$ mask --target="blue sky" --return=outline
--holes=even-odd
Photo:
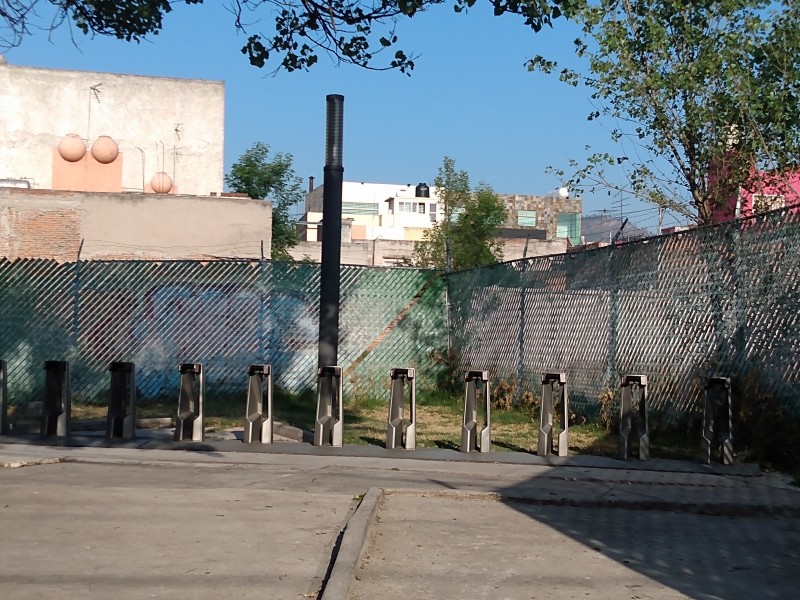
[[[296,173],[305,180],[312,174],[321,183],[324,161],[325,95],[333,93],[345,95],[344,156],[345,180],[393,183],[432,182],[444,155],[454,157],[458,168],[467,170],[474,185],[483,180],[500,193],[545,194],[560,186],[560,182],[545,172],[548,165],[567,168],[569,158],[583,158],[587,143],[595,150],[614,151],[605,128],[585,118],[591,109],[585,90],[564,85],[555,78],[526,72],[525,61],[537,54],[561,60],[571,57],[576,28],[560,18],[553,29],[534,34],[515,16],[493,17],[487,5],[478,5],[467,14],[455,14],[448,3],[399,23],[400,48],[420,55],[410,78],[398,72],[374,72],[335,63],[324,57],[308,72],[270,74],[272,67],[256,70],[239,51],[246,37],[235,32],[232,17],[218,1],[199,7],[179,5],[165,19],[163,33],[139,45],[101,37],[89,38],[63,27],[52,34],[36,33],[5,54],[9,63],[17,65],[219,80],[226,84],[225,171],[255,140],[268,143],[273,151],[293,154]],[[604,192],[584,196],[584,213],[607,209],[620,212],[614,200]],[[657,210],[628,200],[631,220],[645,227],[655,225]]]

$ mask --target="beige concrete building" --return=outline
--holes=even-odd
[[[179,259],[258,258],[270,256],[271,230],[271,203],[223,194],[224,84],[220,82],[19,67],[0,61],[0,121],[4,138],[0,148],[0,258],[46,258],[61,261],[100,259]]]
[[[383,266],[403,264],[412,258],[415,242],[422,240],[425,232],[443,218],[444,211],[435,188],[424,183],[404,185],[356,182],[344,182],[342,188],[342,208],[343,230],[342,262],[351,264]],[[580,244],[582,202],[580,198],[570,198],[563,193],[547,196],[521,195],[499,195],[506,207],[506,222],[501,229],[504,260],[566,252],[568,247]],[[319,223],[322,219],[322,211],[324,188],[320,186],[309,191],[306,197],[305,213],[299,228],[302,244],[291,252],[296,259],[308,258],[319,261]]]
[[[415,184],[384,184],[345,181],[342,187],[342,218],[352,220],[351,240],[355,241],[386,240],[421,240],[425,230],[441,218],[442,211],[435,190],[423,183]],[[320,186],[307,193],[303,223],[300,228],[301,239],[305,241],[316,241],[320,239],[318,223],[322,218],[324,186]]]
[[[8,64],[0,56],[0,123],[4,140],[0,147],[0,179],[6,185],[74,191],[161,193],[206,196],[223,192],[224,86],[222,82],[21,67]]]
[[[392,184],[353,182],[345,181],[342,187],[342,218],[352,220],[352,241],[393,240],[417,241],[422,239],[424,232],[443,218],[443,209],[436,188],[423,183],[415,184]],[[550,240],[558,238],[567,239],[572,246],[580,243],[582,203],[581,198],[571,198],[557,194],[545,196],[499,194],[506,207],[507,214],[503,237],[512,238]],[[305,213],[300,231],[302,240],[317,242],[319,235],[317,222],[321,221],[324,187],[320,186],[309,191],[306,197]]]
[[[267,202],[237,197],[204,197],[177,195],[166,198],[160,195],[136,193],[96,193],[0,188],[0,257],[12,259],[43,258],[66,262],[80,259],[175,259],[260,258],[262,246],[268,258],[271,241],[271,205]]]

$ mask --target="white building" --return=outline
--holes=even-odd
[[[344,182],[342,192],[342,220],[351,220],[351,240],[421,240],[425,230],[431,227],[442,215],[435,189],[424,183],[406,185],[356,182]],[[318,241],[318,222],[322,219],[323,185],[308,192],[301,231],[301,238],[307,241]]]
[[[393,240],[398,241],[420,241],[424,232],[443,217],[444,209],[438,197],[436,188],[423,183],[406,185],[356,182],[344,182],[342,189],[342,220],[350,225],[349,241]],[[506,224],[500,229],[503,239],[568,240],[571,245],[580,244],[581,198],[557,195],[539,196],[498,194],[506,207]],[[303,241],[318,241],[318,224],[322,218],[324,187],[320,186],[310,190],[306,197],[305,216],[301,219],[300,234]]]

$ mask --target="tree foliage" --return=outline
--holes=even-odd
[[[228,0],[227,5],[232,17],[232,27],[248,36],[246,43],[241,49],[252,65],[263,68],[269,61],[288,71],[307,69],[316,63],[320,55],[332,56],[335,60],[377,70],[394,69],[407,73],[414,68],[415,56],[398,47],[397,22],[405,18],[410,18],[446,0]],[[0,4],[0,46],[15,46],[34,29],[53,29],[65,23],[72,24],[84,34],[109,36],[138,42],[161,31],[165,16],[172,11],[174,2],[167,0],[8,0]],[[571,4],[571,0],[490,0],[495,15],[512,14],[520,16],[525,25],[536,31],[549,24]],[[454,0],[453,10],[461,12],[473,6],[477,0]],[[182,0],[184,4],[201,5],[204,0]],[[258,29],[250,23],[266,24],[266,30]]]
[[[254,199],[267,199],[272,201],[272,230],[271,253],[272,259],[280,261],[293,260],[288,250],[299,242],[299,237],[289,210],[304,199],[301,179],[295,175],[292,165],[293,157],[289,154],[277,153],[271,160],[269,156],[270,149],[267,144],[256,142],[232,165],[230,173],[225,176],[225,181],[231,190],[247,194]]]
[[[465,171],[456,169],[453,158],[445,157],[434,181],[434,187],[442,207],[443,220],[438,222],[425,232],[422,240],[416,244],[412,260],[417,267],[462,270],[494,263],[502,259],[502,246],[498,238],[499,228],[505,221],[506,211],[502,201],[489,185],[480,183],[473,191],[470,187],[469,176]],[[448,240],[450,248],[450,266],[447,253]]]
[[[766,169],[778,180],[785,171],[797,168],[800,151],[800,3],[793,0],[598,0],[573,4],[568,15],[582,26],[582,36],[575,41],[576,53],[585,67],[573,71],[537,55],[529,64],[529,69],[557,73],[565,83],[587,86],[596,107],[588,120],[603,119],[621,148],[617,154],[593,153],[586,163],[570,161],[571,172],[551,169],[581,190],[605,188],[629,194],[706,223],[712,221],[714,209],[728,202],[741,187],[752,189]],[[614,175],[619,168],[626,174],[621,185]]]

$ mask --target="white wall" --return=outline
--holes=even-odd
[[[123,156],[122,190],[141,191],[157,171],[164,171],[173,178],[176,193],[206,196],[223,190],[224,86],[222,82],[137,76],[92,72],[55,70],[23,67],[0,63],[0,123],[4,138],[0,146],[0,178],[31,179],[34,187],[51,189],[53,150],[67,133],[76,133],[87,142],[88,149],[98,136],[107,135],[116,141]]]

